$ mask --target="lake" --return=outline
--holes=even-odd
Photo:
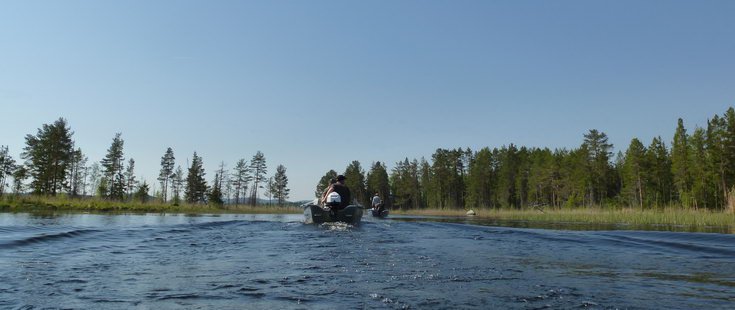
[[[39,215],[0,212],[0,308],[17,309],[56,308],[99,309],[169,309],[192,308],[234,309],[394,309],[499,308],[522,309],[562,308],[695,309],[735,309],[735,234],[630,230],[614,230],[606,227],[589,230],[547,229],[499,226],[490,222],[445,218],[394,217],[383,221],[366,215],[358,227],[341,224],[305,225],[301,215],[129,215],[73,214]]]

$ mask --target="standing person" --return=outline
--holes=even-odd
[[[336,192],[340,197],[340,204],[331,208],[335,210],[340,210],[345,208],[350,205],[352,199],[351,197],[351,193],[349,189],[345,184],[345,179],[346,179],[344,175],[338,175],[337,180],[336,178],[336,183],[331,186],[327,194],[328,196],[332,192]]]
[[[372,199],[372,208],[375,210],[376,214],[380,214],[384,208],[384,205],[381,198],[380,197],[378,192],[375,192],[375,194]]]

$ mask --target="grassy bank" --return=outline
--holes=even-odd
[[[618,209],[585,208],[556,210],[546,209],[542,211],[536,209],[528,210],[482,209],[476,210],[477,217],[501,220],[559,223],[619,224],[640,225],[722,226],[735,227],[735,214],[728,212],[715,212],[671,207],[653,210],[645,210],[625,208]],[[83,198],[28,196],[15,197],[7,195],[0,198],[0,211],[13,212],[47,212],[51,211],[74,212],[150,213],[224,214],[299,214],[304,211],[298,206],[290,206],[280,207],[272,205],[246,206],[223,206],[192,204],[184,204],[176,206],[153,201],[144,203],[135,201],[119,202],[95,198]],[[466,211],[461,209],[423,209],[419,210],[391,210],[392,214],[405,215],[448,216],[465,216]]]
[[[288,206],[282,207],[271,205],[250,206],[246,205],[233,206],[229,205],[225,206],[190,204],[183,204],[175,206],[171,204],[166,204],[155,201],[147,202],[133,201],[123,202],[113,201],[96,198],[79,198],[57,197],[27,196],[16,197],[10,196],[0,197],[0,211],[13,212],[43,212],[47,211],[92,212],[149,213],[178,213],[201,214],[222,214],[226,213],[243,214],[278,214],[303,213],[302,209],[297,206]]]
[[[580,208],[581,209],[549,210],[508,210],[486,209],[475,210],[478,217],[482,217],[501,220],[534,221],[563,223],[624,224],[637,225],[674,225],[697,226],[726,226],[735,227],[735,214],[727,212],[715,212],[677,208],[665,208],[656,210],[618,209]],[[465,216],[466,210],[425,209],[423,210],[409,210],[405,211],[393,210],[391,214],[444,216]]]

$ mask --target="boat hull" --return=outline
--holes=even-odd
[[[363,213],[363,207],[356,205],[350,205],[343,209],[333,213],[328,210],[324,210],[320,206],[312,204],[304,206],[304,212],[305,222],[308,224],[319,224],[327,222],[342,222],[355,225],[360,223]]]
[[[385,218],[388,216],[389,212],[390,211],[386,210],[385,209],[380,212],[377,211],[379,210],[373,209],[372,208],[371,213],[373,217],[381,218]]]

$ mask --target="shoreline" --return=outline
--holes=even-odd
[[[643,225],[677,225],[706,227],[707,226],[724,226],[735,227],[735,213],[687,209],[679,207],[672,207],[644,210],[630,208],[606,209],[597,207],[593,208],[557,209],[540,210],[536,209],[517,210],[499,209],[475,209],[476,215],[467,216],[464,209],[444,209],[390,210],[391,215],[470,217],[483,219],[559,223],[616,224]],[[298,205],[279,206],[275,205],[260,205],[256,206],[244,205],[235,206],[231,205],[220,206],[191,204],[174,205],[157,202],[120,202],[94,198],[47,197],[30,196],[18,197],[6,196],[0,199],[0,212],[25,213],[61,212],[106,213],[114,214],[123,213],[196,214],[301,214],[304,210]]]
[[[521,210],[491,209],[481,209],[473,210],[477,213],[473,217],[488,219],[537,222],[575,223],[598,224],[656,225],[672,225],[695,226],[724,226],[735,227],[735,214],[727,212],[716,212],[705,210],[695,210],[673,207],[645,210],[628,208],[618,209],[584,208],[553,210],[547,210],[541,211],[537,209]],[[421,209],[423,210],[391,210],[391,214],[419,216],[466,216],[466,210]]]

